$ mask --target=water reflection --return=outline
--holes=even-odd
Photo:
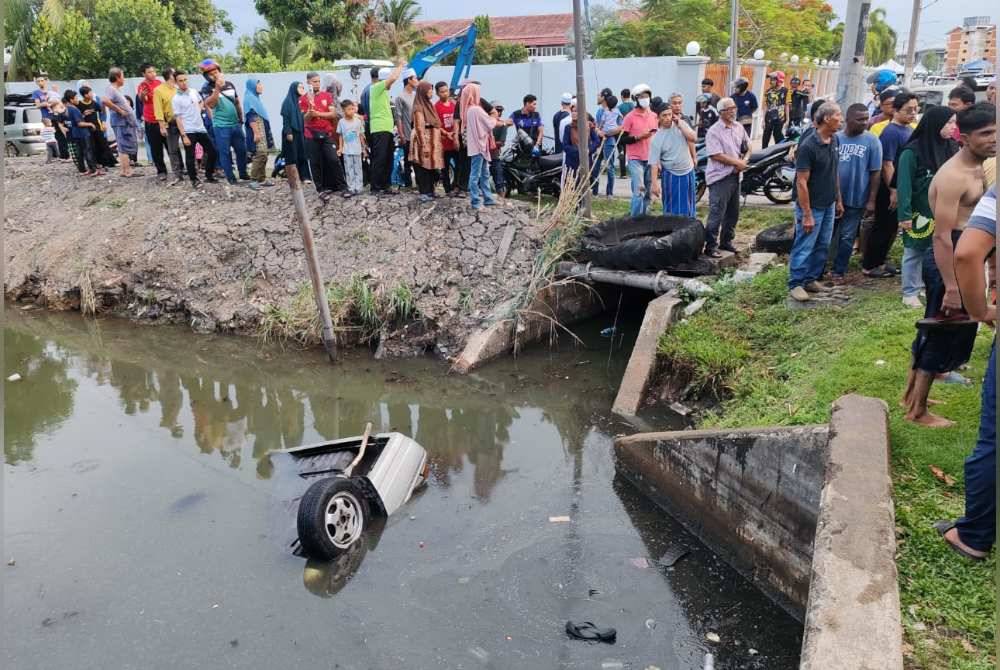
[[[77,383],[68,375],[68,353],[57,345],[25,333],[5,329],[4,342],[4,369],[7,375],[18,373],[23,378],[19,381],[5,381],[5,394],[4,455],[7,463],[15,464],[32,459],[37,436],[55,429],[71,415]]]
[[[129,349],[125,340],[106,348],[107,335],[121,326],[104,324],[104,337],[92,328],[83,331],[74,323],[50,316],[33,316],[5,329],[7,369],[23,369],[28,382],[8,393],[5,453],[8,464],[31,460],[34,436],[55,426],[70,414],[76,384],[69,369],[113,390],[124,415],[159,415],[159,427],[181,443],[193,443],[201,454],[216,456],[232,469],[252,468],[258,478],[267,479],[274,473],[267,453],[312,441],[355,435],[368,420],[380,431],[395,430],[412,436],[428,449],[433,481],[448,487],[452,474],[471,466],[474,496],[487,501],[504,474],[503,458],[517,410],[508,404],[491,403],[489,394],[475,398],[463,393],[436,393],[433,384],[416,383],[405,377],[372,373],[343,372],[318,384],[315,375],[261,374],[259,369],[246,370],[261,363],[253,350],[213,364],[169,346],[157,347],[156,333],[144,333],[142,350]],[[545,415],[560,426],[563,437],[582,435],[579,416],[552,408]],[[70,349],[59,348],[58,341],[66,341]]]

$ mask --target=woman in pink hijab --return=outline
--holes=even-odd
[[[482,205],[493,206],[497,204],[495,194],[491,187],[489,166],[492,132],[497,123],[497,119],[491,118],[481,106],[480,85],[472,83],[464,85],[461,93],[460,104],[466,136],[467,150],[471,165],[469,183],[469,190],[472,208],[477,211]]]

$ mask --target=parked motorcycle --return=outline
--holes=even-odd
[[[506,185],[506,195],[510,195],[514,190],[522,194],[534,194],[538,192],[556,196],[560,194],[563,158],[561,153],[546,153],[534,154],[535,143],[525,131],[518,129],[515,141],[508,146],[501,155]]]
[[[790,178],[785,168],[789,167],[788,156],[795,143],[791,141],[786,141],[750,154],[748,169],[742,172],[741,187],[741,194],[745,197],[752,194],[762,194],[775,204],[787,204],[791,202],[794,185],[794,167]],[[706,190],[705,174],[708,158],[703,139],[696,143],[698,163],[696,169],[696,199],[700,201]]]

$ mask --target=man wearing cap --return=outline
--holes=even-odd
[[[558,153],[562,152],[562,143],[561,139],[563,135],[563,130],[562,121],[571,115],[573,100],[573,95],[567,92],[562,94],[560,102],[560,109],[555,114],[553,118],[553,127],[556,131],[555,142],[555,152]]]
[[[630,216],[646,215],[651,197],[651,171],[648,161],[651,139],[656,132],[658,124],[657,114],[651,110],[652,99],[650,86],[644,84],[640,84],[632,88],[632,93],[638,105],[624,119],[622,126],[622,140],[626,145],[626,154],[632,194],[630,206]]]
[[[513,112],[510,118],[517,129],[525,131],[534,142],[535,146],[536,152],[541,149],[544,133],[544,127],[537,109],[537,98],[532,94],[526,94],[523,99],[523,104],[522,108]]]
[[[406,62],[400,60],[395,69],[381,68],[378,73],[378,81],[373,82],[369,90],[368,108],[371,139],[371,159],[370,177],[372,193],[385,195],[389,193],[389,183],[392,169],[394,120],[389,93],[390,88],[399,78]]]
[[[236,88],[232,83],[226,80],[218,64],[213,59],[206,59],[200,66],[206,82],[201,91],[205,107],[211,111],[213,137],[221,166],[230,185],[235,185],[237,181],[233,169],[231,152],[235,152],[239,179],[251,181],[247,170],[246,144],[243,129],[243,114]],[[252,183],[248,186],[254,190],[258,189],[256,183]]]
[[[402,79],[404,86],[403,91],[396,97],[394,106],[395,122],[398,138],[398,145],[403,148],[403,168],[402,179],[404,184],[408,187],[412,185],[411,176],[411,166],[409,156],[409,145],[413,129],[413,108],[416,92],[416,88],[419,82],[415,72],[412,68],[408,68],[402,72]]]

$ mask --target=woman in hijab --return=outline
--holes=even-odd
[[[468,83],[463,87],[460,100],[462,119],[465,130],[467,153],[471,161],[469,181],[469,189],[471,204],[474,210],[480,210],[482,205],[493,206],[497,204],[491,185],[489,172],[490,154],[490,143],[493,128],[497,125],[497,119],[491,118],[481,105],[480,85],[473,83]]]
[[[263,83],[259,80],[250,77],[245,83],[244,110],[245,129],[247,141],[247,152],[251,160],[251,168],[250,173],[251,179],[260,186],[272,186],[274,182],[266,181],[266,168],[268,152],[274,145],[268,115],[260,96],[263,91]]]
[[[306,182],[311,174],[303,140],[304,118],[299,106],[299,101],[305,93],[305,87],[301,82],[295,81],[290,84],[288,92],[282,104],[281,111],[283,125],[282,130],[282,155],[286,165],[292,165],[297,166],[301,179]]]
[[[929,204],[928,193],[932,179],[940,167],[959,150],[958,144],[951,138],[955,127],[955,113],[946,106],[934,106],[926,110],[917,127],[897,156],[895,176],[897,195],[897,217],[903,232],[904,248],[901,277],[904,304],[915,309],[923,309],[918,294],[923,287],[922,274],[923,258],[932,241],[933,225],[933,213]]]
[[[409,146],[409,159],[414,169],[421,202],[429,202],[434,196],[435,177],[438,171],[444,169],[444,162],[440,120],[432,104],[433,88],[431,82],[423,81],[418,84],[413,104],[413,127],[412,136]]]

